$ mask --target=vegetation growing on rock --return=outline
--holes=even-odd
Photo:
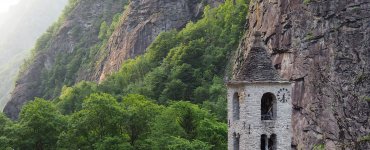
[[[22,110],[18,121],[11,121],[2,115],[0,117],[0,132],[4,134],[0,138],[1,148],[28,149],[180,149],[226,149],[227,143],[226,106],[226,93],[223,81],[229,59],[233,54],[243,33],[247,9],[247,3],[243,0],[238,1],[235,5],[229,0],[216,8],[206,8],[203,19],[190,23],[180,31],[173,30],[161,34],[151,45],[145,54],[134,59],[124,62],[119,72],[113,74],[100,84],[84,81],[72,86],[67,82],[61,82],[61,94],[51,102],[40,98],[28,103]],[[51,72],[46,72],[46,76],[55,76],[43,86],[48,86],[56,80],[63,80],[68,81],[68,72],[82,63],[78,58],[87,55],[86,50],[76,50],[71,58],[59,54]],[[99,26],[100,30],[99,37],[104,42],[110,35],[111,25],[103,22]],[[52,89],[46,88],[45,95],[59,93]],[[98,43],[96,51],[104,43]]]

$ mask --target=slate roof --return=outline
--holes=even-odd
[[[270,55],[269,55],[264,47],[261,38],[261,34],[257,31],[254,35],[253,43],[252,43],[248,52],[247,51],[247,56],[241,67],[238,71],[236,75],[234,80],[237,81],[282,81],[276,69],[273,67]]]

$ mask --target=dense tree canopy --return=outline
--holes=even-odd
[[[222,5],[217,8],[212,9],[206,7],[204,18],[195,23],[189,23],[185,28],[180,31],[173,31],[162,33],[151,45],[148,49],[147,53],[123,64],[120,71],[112,75],[100,85],[102,91],[115,95],[124,95],[130,93],[139,93],[157,101],[159,104],[166,104],[172,100],[185,100],[204,105],[215,113],[221,119],[226,119],[226,91],[224,87],[223,78],[229,71],[228,61],[237,47],[240,38],[243,33],[247,7],[245,1],[240,0],[234,5],[231,1],[227,1]]]
[[[228,0],[225,3],[214,9],[207,7],[203,18],[197,22],[191,22],[183,29],[179,31],[170,31],[160,34],[148,49],[147,53],[134,59],[124,62],[120,71],[110,76],[103,83],[99,84],[83,81],[73,86],[69,84],[69,77],[73,75],[67,72],[73,72],[76,65],[81,65],[80,57],[87,55],[100,53],[99,50],[110,35],[119,20],[117,14],[110,25],[106,22],[101,22],[99,37],[102,42],[94,48],[90,48],[87,54],[85,49],[76,50],[76,58],[65,58],[62,54],[58,57],[52,71],[45,72],[45,76],[52,76],[51,80],[43,82],[45,86],[56,83],[65,83],[58,89],[52,89],[44,88],[47,95],[54,95],[60,91],[60,96],[51,101],[37,98],[23,107],[19,121],[12,121],[0,114],[0,149],[132,149],[205,150],[216,150],[227,149],[226,100],[226,90],[224,86],[223,78],[228,72],[228,60],[233,54],[241,37],[246,16],[247,4],[244,0],[237,1],[234,5],[232,1]],[[55,80],[63,80],[63,82],[55,82]]]

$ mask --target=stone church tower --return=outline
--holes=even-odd
[[[259,33],[255,33],[255,37],[252,41],[247,52],[247,56],[243,63],[243,68],[238,70],[233,80],[227,83],[228,93],[228,150],[287,150],[291,149],[291,138],[292,134],[291,121],[292,108],[291,99],[291,82],[280,79],[280,78],[276,70],[272,65],[270,57],[267,53],[266,49],[262,46]]]

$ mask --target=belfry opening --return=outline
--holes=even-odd
[[[276,103],[275,96],[271,93],[264,93],[261,99],[261,120],[274,120],[276,115],[276,105],[273,103]]]
[[[266,134],[262,134],[264,135],[261,135],[260,142],[260,149],[263,150],[276,150],[277,146],[276,145],[276,134],[272,134],[269,139],[268,136]]]
[[[280,78],[277,69],[280,69],[280,64],[274,67],[271,55],[267,49],[260,32],[256,32],[249,42],[247,53],[244,57],[242,67],[234,71],[233,78],[226,83],[228,91],[227,93],[228,127],[228,150],[290,150],[292,144],[291,140],[292,134],[291,122],[292,112],[292,102],[291,97],[292,83],[288,80]]]

